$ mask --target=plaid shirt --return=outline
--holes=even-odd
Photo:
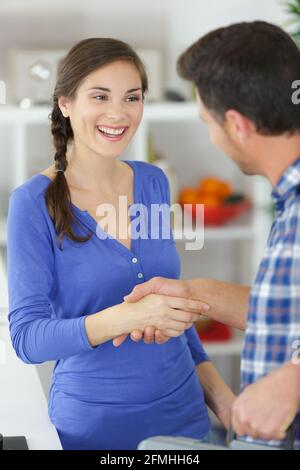
[[[245,333],[241,367],[242,375],[242,389],[288,361],[295,355],[296,341],[300,339],[300,157],[283,174],[272,192],[272,198],[275,204],[275,216],[268,240],[258,272],[250,293],[247,328]],[[295,448],[300,449],[300,413],[295,420],[296,432]],[[275,444],[274,440],[269,444]]]

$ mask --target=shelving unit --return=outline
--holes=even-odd
[[[271,216],[267,214],[264,208],[269,202],[270,189],[261,178],[254,177],[252,181],[253,209],[250,213],[222,227],[206,227],[204,235],[205,242],[251,242],[251,254],[249,266],[249,273],[254,274],[264,246],[271,220]],[[51,110],[49,107],[35,107],[27,109],[21,109],[15,106],[0,106],[0,126],[12,126],[14,137],[13,141],[10,185],[12,189],[22,184],[28,177],[28,157],[26,153],[27,145],[27,131],[30,126],[49,126],[49,114]],[[130,147],[131,158],[147,161],[148,153],[148,137],[152,125],[161,124],[188,125],[199,121],[196,103],[160,103],[146,104],[142,123]],[[236,337],[227,343],[208,343],[204,345],[211,356],[224,356],[239,355],[242,347],[242,341],[240,337]],[[6,219],[0,219],[0,246],[4,247],[6,243]],[[185,228],[187,234],[186,239],[189,239],[192,231],[192,226]],[[178,233],[175,226],[174,234],[176,240]],[[0,276],[4,277],[3,271]]]
[[[224,226],[218,227],[206,227],[204,233],[205,241],[230,240],[254,240],[256,236],[256,233],[254,221],[255,214],[251,210],[250,213]],[[185,227],[185,237],[181,239],[179,229],[174,228],[174,237],[176,241],[181,242],[190,241],[193,237],[194,231],[191,224]],[[0,218],[0,246],[6,246],[6,218]]]
[[[215,227],[209,226],[204,228],[204,235],[205,241],[230,240],[254,240],[256,236],[256,232],[255,228],[254,219],[255,215],[251,209],[248,213],[242,216],[223,226]],[[182,241],[184,242],[192,239],[195,232],[194,232],[191,219],[185,227],[185,237],[182,239],[180,239],[181,232],[179,228],[174,227],[174,236],[175,240]]]
[[[206,351],[209,356],[213,358],[221,356],[222,357],[234,356],[238,356],[241,354],[243,343],[242,339],[238,338],[234,338],[226,342],[204,342],[203,344]]]
[[[2,106],[0,109],[0,125],[8,125],[13,126],[14,138],[12,178],[11,183],[12,188],[19,186],[28,178],[27,168],[26,147],[27,138],[26,131],[29,126],[49,126],[49,116],[51,109],[44,106],[25,109],[21,109],[15,106]],[[152,123],[187,123],[199,121],[196,103],[184,102],[186,103],[155,103],[146,105],[143,120],[131,146],[132,158],[147,161],[148,151],[147,139],[150,127]],[[206,231],[206,237],[213,240],[224,239],[242,239],[257,238],[257,228],[255,224],[255,216],[252,215],[220,228],[208,228]],[[262,179],[258,177],[253,179],[253,194],[255,195],[254,208],[259,209],[268,202],[269,196],[269,188]],[[4,233],[5,221],[0,220],[0,244],[5,243],[5,237]]]

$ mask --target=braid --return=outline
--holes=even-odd
[[[70,124],[69,118],[64,118],[62,114],[58,105],[57,100],[55,102],[51,117],[52,118],[51,133],[52,131],[54,145],[56,150],[54,158],[55,162],[55,168],[57,172],[61,171],[63,173],[67,168],[68,163],[66,157],[68,140],[73,137],[73,133]]]
[[[74,222],[78,223],[71,210],[71,197],[69,188],[64,174],[68,164],[66,156],[67,150],[67,146],[69,139],[73,138],[73,132],[71,127],[69,118],[64,118],[58,105],[57,99],[54,99],[54,106],[51,115],[51,129],[55,151],[55,168],[56,174],[54,179],[47,188],[46,195],[46,202],[49,214],[53,221],[58,237],[60,250],[63,237],[66,235],[74,241],[81,242],[86,242],[91,238],[91,234],[86,237],[81,237],[75,234],[71,225]]]

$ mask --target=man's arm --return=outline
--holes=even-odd
[[[155,277],[150,280],[142,284],[137,285],[129,295],[123,298],[128,302],[136,302],[146,295],[153,293],[200,300],[202,303],[202,309],[198,313],[226,324],[243,330],[246,326],[247,311],[250,287],[221,281],[208,279],[177,280],[159,277]],[[138,341],[144,337],[145,342],[150,343],[155,342],[162,343],[169,339],[161,334],[158,329],[155,331],[150,325],[144,332],[138,331],[131,332],[131,340]],[[124,335],[117,338],[115,338],[113,342],[115,346],[120,346],[128,335]]]
[[[263,439],[268,440],[277,439],[281,440],[285,437],[287,429],[295,417],[300,407],[300,365],[290,361],[246,388],[239,396],[234,403],[232,407],[232,424],[234,429],[238,435],[249,435],[256,439]]]
[[[192,280],[183,281],[187,283],[192,298],[196,299],[200,299],[209,305],[210,309],[203,314],[212,319],[223,323],[227,325],[241,330],[245,330],[247,320],[248,302],[250,287],[211,279],[192,279]]]

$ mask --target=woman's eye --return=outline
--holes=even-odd
[[[126,99],[131,102],[140,101],[140,97],[138,96],[130,96]]]
[[[94,97],[97,101],[104,101],[106,98],[106,96],[104,95],[98,95]]]

